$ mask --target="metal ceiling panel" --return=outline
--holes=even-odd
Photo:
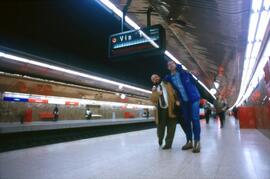
[[[220,92],[228,101],[231,105],[235,101],[238,95],[243,67],[249,20],[251,1],[247,0],[225,0],[227,1],[219,0],[133,0],[130,6],[128,15],[137,23],[142,27],[146,25],[146,14],[147,8],[151,6],[155,9],[155,13],[152,17],[152,24],[162,24],[166,30],[167,36],[167,49],[183,64],[191,71],[197,74],[199,78],[210,88],[212,87],[215,79],[222,79]],[[126,1],[113,0],[114,3],[121,9]],[[224,69],[225,73],[220,72]],[[185,22],[184,26],[181,22]]]

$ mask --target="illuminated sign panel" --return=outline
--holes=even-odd
[[[73,101],[67,101],[66,100],[65,105],[70,106],[71,105],[78,106],[79,104],[79,102]]]
[[[127,57],[131,55],[143,55],[156,54],[160,54],[164,53],[165,49],[165,31],[161,25],[155,25],[153,26],[138,30],[133,30],[115,34],[111,35],[109,39],[109,57],[112,58],[123,57]]]
[[[40,99],[34,98],[30,98],[29,97],[28,102],[33,103],[43,103],[47,104],[48,103],[48,99]]]
[[[10,101],[13,102],[11,101],[18,102],[28,102],[28,99],[26,98],[12,97],[4,97],[3,100],[6,101]]]

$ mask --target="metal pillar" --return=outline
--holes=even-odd
[[[148,6],[147,13],[147,27],[151,26],[151,13],[154,9],[150,6],[149,8]]]
[[[124,31],[125,17],[129,7],[132,1],[133,0],[127,0],[127,2],[122,11],[123,13],[122,19],[121,22],[121,32],[123,32]]]

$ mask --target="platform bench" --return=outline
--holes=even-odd
[[[54,114],[51,112],[42,112],[40,113],[39,114],[39,118],[42,119],[54,119]]]

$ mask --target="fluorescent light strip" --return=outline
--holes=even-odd
[[[252,50],[251,57],[252,58],[256,59],[257,56],[261,46],[261,42],[259,41],[260,42],[255,42]]]
[[[165,50],[165,55],[175,62],[177,64],[179,64],[183,66],[184,67],[178,60],[178,59],[175,58],[169,51]],[[185,66],[185,68],[186,68],[186,67]]]
[[[156,108],[152,105],[146,105],[127,103],[115,102],[105,101],[89,100],[85,99],[71,98],[60,97],[52,96],[45,96],[33,94],[20,93],[8,92],[4,92],[3,95],[5,97],[25,98],[48,99],[50,105],[51,104],[65,104],[66,101],[75,102],[79,102],[80,104],[87,105],[87,104],[94,105],[101,105],[120,106],[127,106],[141,108],[149,108],[151,109]]]
[[[242,79],[239,94],[237,99],[235,103],[232,107],[241,105],[241,103],[245,100],[247,95],[250,91],[250,88],[257,85],[256,80],[254,83],[254,80],[259,77],[258,76],[262,76],[260,72],[257,76],[258,70],[264,70],[258,66],[255,73],[253,77],[251,77],[253,68],[259,51],[260,49],[262,39],[263,40],[267,25],[269,22],[270,15],[268,9],[270,4],[270,0],[267,0],[263,1],[263,3],[265,10],[261,9],[262,1],[260,0],[253,0],[252,5],[252,10],[256,13],[251,13],[250,18],[249,28],[248,39],[249,43],[247,44],[246,51],[245,59],[244,63],[244,67],[242,75]],[[254,43],[254,36],[256,41]],[[251,82],[248,84],[249,80]],[[252,47],[253,44],[253,49]]]
[[[261,9],[262,0],[253,0],[252,5],[252,7],[253,11],[257,12],[258,11]]]
[[[245,58],[249,58],[250,56],[253,45],[252,43],[248,43],[246,50]]]
[[[264,50],[263,55],[258,65],[253,77],[252,78],[250,84],[244,94],[243,90],[241,93],[240,93],[236,102],[236,103],[233,105],[238,107],[239,106],[250,96],[252,92],[259,82],[263,77],[264,76],[264,72],[263,69],[269,59],[270,53],[270,41],[268,41],[266,48]],[[244,85],[241,85],[241,89],[243,86]]]
[[[255,34],[257,26],[259,15],[259,13],[252,13],[250,19],[249,27],[248,40],[250,42],[252,42],[254,39]]]
[[[169,51],[165,50],[165,55],[175,62],[176,64],[180,64],[184,70],[188,70],[184,65],[180,63],[178,59],[172,55]]]
[[[270,0],[264,0],[264,4],[263,4],[265,9],[268,10],[270,6]]]
[[[258,25],[258,29],[256,35],[256,40],[258,41],[262,41],[266,30],[266,28],[268,24],[270,17],[270,12],[268,11],[262,11],[260,17],[259,23]]]
[[[70,74],[91,79],[102,82],[118,86],[122,86],[126,88],[150,94],[151,92],[151,91],[140,88],[133,86],[121,83],[103,78],[87,74],[64,68],[36,61],[25,58],[20,57],[12,55],[6,53],[0,52],[0,57],[4,57],[4,58],[21,62],[38,66],[51,69],[54,70],[59,71]]]
[[[101,2],[110,9],[122,19],[123,13],[120,9],[119,9],[112,3],[108,0],[98,0]],[[125,16],[125,21],[131,26],[135,29],[140,29],[140,28],[136,23],[127,16]],[[159,46],[149,37],[142,31],[140,30],[140,31],[145,38],[156,48],[159,48]]]
[[[175,58],[169,51],[165,50],[165,55],[175,62],[177,64],[179,64],[183,66],[178,60],[178,59]]]
[[[197,80],[199,84],[200,84],[204,87],[202,88],[206,88],[204,89],[207,90],[215,100],[217,98],[211,93],[211,89],[210,91],[200,80]]]

